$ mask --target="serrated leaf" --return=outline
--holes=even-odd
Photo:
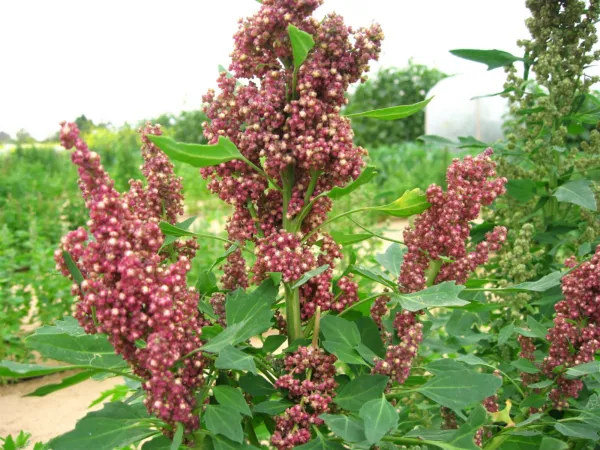
[[[498,344],[500,345],[504,345],[510,338],[514,332],[515,328],[514,323],[510,323],[502,328],[499,332],[498,337]]]
[[[63,250],[62,255],[68,270],[72,277],[75,282],[79,285],[85,280],[81,272],[77,266],[71,255],[67,251]]]
[[[326,315],[321,318],[320,327],[322,333],[326,341],[341,343],[351,348],[353,348],[361,342],[360,332],[356,324],[338,316]]]
[[[594,183],[589,180],[574,180],[576,181],[571,181],[559,186],[554,195],[558,200],[560,202],[565,202],[574,204],[593,211],[597,211],[597,205],[594,192],[591,187]]]
[[[361,173],[358,178],[357,178],[343,187],[334,186],[327,194],[328,197],[334,200],[337,200],[351,193],[363,185],[368,183],[378,174],[377,169],[373,166],[367,166]]]
[[[213,392],[216,399],[220,405],[228,407],[236,411],[241,414],[248,416],[252,416],[250,409],[240,389],[225,385],[221,385],[213,387]]]
[[[142,420],[149,417],[142,403],[131,405],[120,402],[105,403],[102,410],[89,412],[85,417],[78,421],[74,430],[52,439],[48,444],[49,450],[81,450],[82,448],[98,450],[112,450],[130,445],[157,434],[157,430],[143,423]]]
[[[322,435],[318,435],[316,438],[303,445],[296,447],[295,446],[296,450],[345,450],[346,448],[341,443],[334,441],[325,439]]]
[[[254,375],[250,373],[247,373],[239,378],[239,383],[240,387],[243,391],[248,393],[254,396],[263,396],[270,395],[276,392],[276,390],[267,380],[260,376]]]
[[[331,237],[335,240],[335,242],[343,246],[346,245],[350,245],[364,241],[374,236],[370,233],[346,233],[339,231],[331,231],[330,233]]]
[[[365,117],[389,121],[402,119],[415,114],[424,109],[433,98],[433,96],[423,101],[414,104],[394,106],[380,109],[350,114],[344,116],[351,118]]]
[[[431,206],[428,202],[426,195],[419,189],[412,189],[414,190],[407,191],[398,199],[387,205],[371,207],[368,209],[381,212],[392,216],[405,218],[416,214],[420,214]]]
[[[543,381],[531,384],[528,385],[528,388],[535,389],[542,389],[548,387],[554,383],[554,381],[552,380],[545,380]]]
[[[480,402],[487,397],[495,394],[502,384],[502,380],[494,375],[484,374],[468,370],[454,371],[439,374],[431,379],[424,385],[417,388],[415,390],[441,405],[457,411],[476,403]]]
[[[359,416],[363,419],[365,426],[365,434],[368,442],[372,445],[377,442],[391,430],[396,428],[398,421],[398,414],[393,406],[383,397],[369,401],[360,408]]]
[[[598,374],[600,373],[600,361],[590,361],[590,362],[578,365],[567,369],[566,374],[571,377],[579,377],[595,373]]]
[[[19,379],[24,378],[40,377],[41,376],[73,370],[73,366],[46,366],[35,364],[26,364],[3,360],[0,363],[0,377],[15,378]]]
[[[359,329],[361,340],[361,344],[368,348],[375,354],[381,358],[385,357],[386,350],[380,335],[379,329],[373,319],[369,317],[364,316],[355,321],[355,323]],[[360,354],[360,343],[358,349]],[[362,357],[366,356],[361,353]]]
[[[464,286],[455,284],[455,282],[444,282],[430,287],[418,292],[407,294],[394,293],[390,296],[392,301],[400,304],[403,309],[414,312],[429,308],[456,306],[463,306],[470,303],[458,297],[459,293],[464,289]]]
[[[352,380],[342,388],[333,401],[341,407],[350,411],[359,411],[363,404],[373,399],[379,398],[382,394],[388,383],[388,377],[380,375],[361,375]]]
[[[25,396],[32,396],[41,397],[49,394],[69,387],[82,382],[88,379],[99,372],[95,370],[89,370],[87,371],[83,371],[68,377],[64,378],[58,383],[44,385],[38,388],[34,391]]]
[[[314,269],[303,274],[301,278],[296,281],[292,287],[293,290],[307,283],[310,279],[323,273],[329,268],[329,264],[325,264]]]
[[[334,354],[338,359],[348,364],[367,365],[365,361],[360,355],[360,354],[355,348],[351,347],[344,343],[331,341],[324,341],[322,344],[325,349],[330,353]]]
[[[557,439],[546,436],[543,436],[541,442],[540,449],[547,450],[565,450],[569,448],[569,446],[567,443]]]
[[[417,138],[417,140],[421,141],[427,144],[432,144],[444,146],[455,146],[458,144],[446,138],[436,135],[422,135]]]
[[[384,254],[378,253],[375,258],[394,278],[398,278],[400,272],[400,268],[404,260],[404,256],[408,250],[406,246],[402,246],[397,243],[392,243],[386,250]]]
[[[217,144],[193,144],[177,142],[167,136],[148,135],[147,137],[162,151],[171,159],[185,163],[198,168],[214,166],[226,162],[244,158],[232,141],[226,137],[219,136]]]
[[[358,265],[351,265],[348,272],[360,275],[366,278],[389,287],[395,287],[395,283],[382,273],[378,273],[376,270],[362,266]]]
[[[181,222],[175,224],[174,226],[180,229],[185,230],[189,230],[190,227],[195,220],[196,220],[197,216],[193,216]],[[178,237],[173,235],[166,235],[162,245],[161,249],[177,240]]]
[[[315,43],[313,38],[310,34],[305,32],[290,24],[287,29],[290,40],[291,43],[295,70],[297,71],[299,67],[303,64],[307,57],[309,52],[313,48]]]
[[[348,442],[361,442],[366,439],[365,432],[365,424],[362,419],[350,416],[339,414],[322,414],[318,417],[324,421],[334,434]]]
[[[583,439],[588,439],[597,442],[600,438],[598,434],[593,428],[586,424],[568,423],[556,423],[554,426],[556,430],[565,436]]]
[[[516,285],[502,289],[506,291],[523,291],[544,292],[551,288],[559,285],[562,277],[564,273],[556,271],[547,275],[536,281],[530,282],[526,282]]]
[[[523,60],[523,58],[517,57],[507,52],[495,49],[491,50],[469,49],[455,49],[450,51],[450,53],[461,58],[487,65],[489,71],[501,67],[513,64],[514,62]]]
[[[236,410],[226,406],[209,404],[206,407],[204,415],[204,419],[207,429],[212,433],[222,435],[235,442],[239,443],[243,443],[243,431],[241,421],[242,417]]]
[[[546,336],[548,332],[548,328],[536,320],[531,316],[527,316],[527,324],[529,328],[537,338],[544,339],[546,339]]]
[[[215,274],[208,270],[202,270],[199,275],[195,286],[201,296],[209,296],[218,291],[217,281]]]
[[[458,148],[477,148],[484,149],[490,146],[486,143],[481,141],[471,136],[460,136],[458,137],[459,143]]]
[[[253,356],[246,353],[233,346],[227,346],[220,351],[215,363],[215,367],[219,369],[246,371],[250,372],[256,375],[257,371]]]
[[[527,202],[531,200],[535,195],[536,183],[529,179],[510,179],[506,184],[506,188],[509,195],[517,200],[521,202]]]
[[[272,416],[277,415],[283,413],[287,409],[295,404],[291,402],[286,400],[268,400],[258,404],[253,407],[253,411],[256,413],[261,413],[266,414]]]
[[[518,360],[512,362],[511,365],[519,370],[519,371],[531,374],[539,373],[540,371],[539,369],[534,363],[527,359],[523,358],[519,358]]]
[[[262,348],[261,347],[261,352],[269,354],[277,350],[288,338],[284,335],[271,335],[266,338]]]
[[[258,450],[258,448],[254,446],[244,443],[246,442],[239,443],[225,437],[221,435],[212,435],[210,437],[214,450],[247,450],[254,449]],[[207,448],[211,448],[207,445],[201,445],[201,449]]]

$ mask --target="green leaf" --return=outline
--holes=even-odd
[[[176,429],[170,448],[170,450],[178,450],[182,443],[183,439],[184,429],[182,424],[178,422],[176,425]]]
[[[417,388],[417,391],[434,401],[453,410],[458,411],[466,407],[479,402],[490,396],[495,394],[502,384],[502,380],[494,375],[484,374],[478,373],[471,370],[458,370],[440,374],[431,379],[424,385]]]
[[[208,430],[213,433],[222,435],[230,439],[235,442],[242,443],[243,441],[243,431],[241,421],[241,416],[236,410],[226,406],[210,404],[206,406],[204,417],[205,422]]]
[[[362,406],[358,415],[363,419],[365,426],[365,434],[368,442],[372,445],[377,442],[391,430],[396,428],[398,421],[398,414],[393,406],[383,397],[369,401]]]
[[[240,387],[243,391],[248,393],[254,396],[263,396],[270,395],[276,392],[276,390],[267,380],[260,376],[254,375],[250,373],[247,373],[239,378],[239,383]]]
[[[419,140],[425,143],[426,144],[432,144],[442,146],[455,146],[458,144],[446,138],[436,135],[422,135],[417,138],[417,140]]]
[[[429,102],[433,99],[433,96],[423,101],[414,104],[394,106],[380,109],[345,115],[347,117],[351,118],[364,117],[373,118],[381,120],[397,120],[405,118],[417,113],[425,108]]]
[[[481,448],[474,444],[474,436],[481,427],[486,421],[486,411],[482,405],[477,405],[471,412],[466,422],[449,437],[448,441],[442,444],[435,443],[446,450],[478,450]]]
[[[459,144],[458,148],[477,148],[484,149],[490,146],[486,143],[481,141],[471,136],[465,137],[461,136],[457,138],[459,139]]]
[[[166,136],[148,135],[148,138],[171,159],[185,163],[198,168],[213,166],[226,162],[238,159],[244,159],[242,155],[232,141],[226,137],[220,136],[217,144],[206,145],[202,144],[197,144],[179,143]]]
[[[282,273],[280,272],[267,272],[267,274],[269,277],[273,282],[275,286],[279,286],[281,282],[282,278]]]
[[[506,188],[509,195],[517,200],[521,202],[527,202],[531,200],[535,195],[536,183],[529,179],[510,179],[506,184]]]
[[[357,348],[358,350],[361,344],[370,349],[373,353],[381,358],[385,357],[386,350],[381,338],[379,330],[374,320],[370,317],[363,316],[355,322],[359,329],[361,338],[361,343]]]
[[[510,323],[502,328],[499,332],[498,337],[498,344],[500,345],[504,345],[510,338],[514,332],[515,328],[514,323]]]
[[[368,183],[378,174],[377,169],[373,166],[367,166],[361,173],[358,178],[357,178],[345,186],[343,187],[333,187],[327,194],[328,197],[334,200],[337,200],[351,193],[363,185]]]
[[[54,326],[44,326],[37,329],[33,335],[29,336],[26,340],[28,347],[41,353],[44,357],[73,364],[87,366],[100,369],[121,366],[126,366],[121,356],[116,354],[112,346],[105,335],[97,334],[88,336],[72,317],[66,317],[62,320],[56,321]]]
[[[291,43],[295,70],[297,71],[299,67],[303,64],[307,57],[309,52],[313,48],[315,43],[313,38],[310,34],[305,32],[290,24],[287,29]]]
[[[87,371],[83,371],[71,376],[64,378],[58,383],[45,385],[38,388],[34,391],[25,396],[34,396],[41,397],[49,394],[66,388],[82,382],[90,378],[99,372],[95,370],[89,370]]]
[[[493,50],[465,49],[457,49],[453,50],[450,50],[450,53],[461,58],[487,65],[489,71],[504,66],[510,65],[517,61],[523,61],[523,59],[515,56],[507,52],[495,49]]]
[[[268,400],[255,405],[253,408],[254,413],[262,413],[271,416],[277,415],[283,413],[285,410],[294,405],[295,404],[291,402],[286,400]]]
[[[397,243],[393,243],[386,249],[385,253],[381,254],[382,253],[377,254],[375,258],[394,278],[398,278],[400,272],[400,268],[403,262],[405,254],[408,250],[406,246],[402,246]]]
[[[213,391],[214,395],[220,405],[228,407],[243,415],[252,416],[250,409],[240,389],[225,385],[213,386]]]
[[[334,354],[338,359],[348,364],[367,365],[367,364],[360,354],[355,348],[351,347],[344,343],[332,341],[324,341],[322,344],[325,349],[330,353]]]
[[[593,428],[586,424],[570,423],[556,423],[554,426],[556,430],[565,436],[584,439],[589,439],[596,442],[600,439],[600,437],[597,433]]]
[[[271,280],[267,279],[257,288],[249,293],[239,289],[229,294],[226,301],[226,316],[227,328],[203,346],[204,351],[215,353],[222,351],[225,347],[233,346],[265,331],[270,328],[273,315],[271,308],[272,303],[276,300],[278,290]]]
[[[347,245],[351,245],[371,238],[374,235],[371,233],[345,233],[341,231],[331,231],[330,234],[333,239],[339,244],[343,246]]]
[[[15,378],[19,379],[22,378],[27,378],[38,377],[55,373],[58,373],[66,371],[73,370],[73,366],[46,366],[34,364],[25,364],[4,360],[0,362],[0,377]]]
[[[79,286],[84,281],[84,277],[74,261],[71,255],[67,251],[63,250],[62,255],[66,266],[74,280]]]
[[[509,87],[507,88],[506,88],[502,91],[490,94],[475,96],[470,99],[470,100],[474,100],[484,98],[492,97],[501,95],[506,94],[510,92],[517,90],[513,87]]]
[[[78,421],[74,430],[53,439],[48,443],[49,450],[79,450],[83,449],[108,450],[124,447],[157,434],[157,430],[141,421],[149,417],[142,403],[131,405],[120,402],[105,403],[102,410],[89,412],[85,417]]]
[[[197,234],[186,229],[182,228],[164,221],[163,221],[158,225],[165,236],[169,237],[169,236],[177,238],[182,237],[194,236]]]
[[[172,442],[169,438],[161,434],[144,443],[141,449],[144,450],[170,450]]]
[[[338,316],[326,315],[321,318],[320,324],[320,328],[326,341],[341,343],[351,348],[353,348],[361,342],[360,332],[356,324]]]
[[[336,414],[322,414],[318,417],[323,420],[333,433],[348,442],[361,442],[366,440],[365,432],[365,424],[362,419],[351,416]]]
[[[197,216],[193,216],[181,222],[175,224],[174,226],[178,228],[179,229],[185,230],[189,230],[190,227],[195,220],[196,220]],[[167,235],[164,240],[161,249],[172,243],[177,240],[177,236],[171,235]]]
[[[349,268],[349,272],[357,274],[376,282],[385,285],[386,287],[395,288],[395,283],[386,276],[383,272],[379,273],[373,269],[358,265],[351,265]]]
[[[271,335],[266,338],[262,348],[262,352],[268,354],[273,352],[279,348],[288,338],[284,335]]]
[[[575,366],[568,369],[567,370],[566,374],[571,377],[579,377],[591,374],[600,374],[600,361],[590,361],[590,362]]]
[[[426,195],[419,189],[412,189],[414,190],[407,191],[398,199],[387,205],[372,207],[368,208],[371,210],[378,211],[396,217],[401,217],[405,218],[416,214],[420,214],[431,206],[427,201]]]
[[[361,375],[352,380],[342,388],[334,399],[335,403],[341,407],[350,411],[359,411],[363,404],[371,400],[381,397],[388,382],[388,377],[380,375]]]
[[[217,284],[217,282],[215,274],[208,270],[202,270],[199,275],[198,279],[195,286],[201,296],[209,296],[219,290]]]
[[[540,382],[539,382],[528,385],[528,388],[537,389],[543,389],[553,384],[555,382],[552,380],[545,380]]]
[[[565,450],[569,448],[569,446],[567,443],[557,439],[546,436],[544,436],[541,442],[540,449],[547,450]]]
[[[461,285],[457,285],[453,282],[444,282],[427,288],[418,292],[406,294],[393,293],[391,297],[392,301],[399,303],[403,309],[414,312],[429,308],[455,306],[463,306],[470,303],[458,297],[459,293],[465,288]]]
[[[220,351],[218,357],[215,362],[215,367],[219,369],[226,369],[244,371],[248,371],[256,375],[257,371],[253,356],[246,353],[233,346],[227,346]]]
[[[522,291],[545,292],[551,288],[559,285],[560,281],[564,274],[558,270],[547,275],[536,281],[530,282],[526,282],[522,283],[502,289],[506,291]]]
[[[303,445],[296,447],[295,446],[296,450],[345,450],[346,448],[341,444],[335,441],[328,440],[324,438],[320,433],[316,438]]]
[[[210,438],[212,442],[214,450],[243,450],[256,449],[258,448],[247,444],[243,442],[239,443],[229,439],[221,435],[212,435]],[[198,448],[211,448],[207,445],[201,443],[201,446]]]
[[[594,192],[590,186],[593,186],[593,182],[589,180],[574,180],[576,181],[571,181],[559,186],[554,195],[558,200],[560,202],[565,202],[574,204],[593,211],[597,211],[597,205]]]
[[[536,320],[531,316],[527,316],[527,323],[530,329],[536,337],[542,339],[546,339],[546,336],[548,332],[548,328]]]
[[[296,281],[292,287],[293,290],[307,283],[310,279],[323,273],[329,268],[329,264],[325,264],[314,269],[303,274],[301,278]]]
[[[519,358],[518,360],[512,362],[511,365],[519,370],[519,371],[531,374],[539,373],[540,371],[539,369],[534,363],[527,359],[523,358]]]

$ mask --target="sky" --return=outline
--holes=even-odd
[[[14,136],[18,129],[24,128],[37,139],[43,139],[57,131],[59,120],[72,120],[83,113],[95,122],[110,122],[117,126],[168,113],[199,109],[202,97],[208,88],[215,86],[219,64],[227,66],[239,17],[252,15],[261,5],[254,0],[172,0],[168,2],[149,0],[52,0],[1,0],[0,55],[0,129]],[[462,60],[449,54],[449,50],[459,48],[501,49],[517,55],[523,54],[516,44],[517,39],[529,37],[524,21],[528,14],[524,0],[327,0],[316,12],[318,18],[334,11],[343,16],[348,24],[358,27],[376,22],[381,24],[385,34],[380,61],[371,67],[404,66],[409,59],[438,68],[448,74],[485,75],[485,66]]]

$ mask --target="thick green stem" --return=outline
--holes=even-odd
[[[438,259],[436,260],[432,260],[429,265],[426,271],[426,285],[429,287],[433,285],[442,265],[442,261]]]
[[[288,331],[288,342],[291,343],[298,339],[304,338],[302,331],[300,312],[300,305],[298,288],[294,289],[286,285],[285,289],[286,293],[286,316]]]

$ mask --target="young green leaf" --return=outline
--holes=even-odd
[[[181,222],[175,224],[174,226],[179,229],[184,230],[189,230],[190,227],[195,220],[196,220],[197,216],[193,216]],[[172,235],[166,235],[162,245],[161,249],[172,243],[177,240],[178,236]]]
[[[359,344],[361,340],[359,330],[356,324],[338,316],[328,315],[321,317],[320,328],[326,341],[338,342],[346,345],[352,348]]]
[[[532,362],[529,360],[524,358],[520,358],[517,360],[512,362],[511,365],[519,370],[519,371],[531,374],[538,373],[540,372],[539,368]]]
[[[361,356],[358,350],[353,347],[351,347],[344,343],[332,341],[324,341],[322,344],[325,349],[330,353],[334,354],[339,360],[349,364],[364,365],[368,365],[365,361]]]
[[[346,117],[353,118],[364,117],[390,121],[391,120],[399,120],[410,116],[424,109],[433,98],[433,96],[423,101],[414,104],[394,106],[386,108],[345,115]]]
[[[179,422],[176,425],[176,430],[171,443],[170,450],[178,450],[182,443],[183,439],[184,429],[183,425]]]
[[[287,29],[291,43],[295,70],[297,71],[299,67],[303,64],[307,57],[310,50],[314,47],[315,43],[313,38],[310,34],[305,32],[290,24]]]
[[[220,351],[218,357],[215,362],[215,367],[219,369],[224,369],[244,371],[250,372],[256,375],[257,371],[253,356],[246,353],[232,346],[227,346]]]
[[[38,388],[34,391],[25,396],[32,396],[41,397],[49,394],[69,387],[82,382],[88,379],[99,372],[95,370],[89,370],[87,371],[83,371],[71,376],[64,378],[58,383],[44,385]]]
[[[508,291],[522,291],[545,292],[551,288],[559,285],[560,281],[564,274],[559,271],[555,271],[545,276],[538,280],[531,282],[524,282],[517,285],[507,287],[507,288],[502,289]]]
[[[330,233],[331,237],[335,240],[335,242],[343,246],[350,245],[364,241],[373,237],[373,233],[347,233],[340,231],[331,231]]]
[[[418,292],[407,294],[392,293],[391,300],[400,304],[403,309],[414,312],[429,308],[455,306],[463,306],[470,303],[457,297],[464,288],[462,285],[457,285],[453,282],[444,282],[437,285],[432,286]]]
[[[244,159],[242,155],[232,141],[226,137],[220,136],[217,144],[209,144],[211,145],[180,143],[166,136],[148,135],[149,139],[170,158],[199,168],[213,166],[226,162],[238,159]]]
[[[556,423],[554,426],[556,430],[565,436],[583,439],[588,439],[597,442],[600,440],[600,437],[597,432],[593,428],[586,424],[570,423]]]
[[[486,411],[482,405],[477,405],[471,412],[466,422],[448,438],[448,440],[442,448],[449,450],[479,450],[479,447],[474,442],[474,436],[486,421]]]
[[[2,360],[4,361],[0,361],[0,377],[15,378],[17,379],[38,377],[55,373],[66,372],[64,371],[73,370],[73,366],[46,366],[35,364],[26,364],[10,361]]]
[[[339,414],[322,414],[318,417],[322,419],[334,434],[348,442],[362,442],[366,440],[365,431],[365,424],[362,419],[351,416]]]
[[[392,243],[386,250],[383,254],[380,253],[376,255],[376,259],[394,278],[398,278],[400,271],[400,267],[403,262],[404,256],[407,251],[408,250],[406,246],[402,246],[397,243]]]
[[[422,135],[416,139],[423,142],[426,144],[430,144],[442,146],[457,146],[458,144],[446,138],[436,135]]]
[[[368,443],[372,445],[376,443],[392,429],[395,429],[398,423],[398,414],[393,406],[383,397],[369,401],[362,406],[358,415],[363,419],[365,426],[365,433]]]
[[[419,189],[414,189],[410,191],[407,191],[399,198],[393,202],[387,205],[371,207],[368,209],[381,212],[396,217],[401,217],[405,218],[416,214],[420,214],[431,206],[427,201],[426,195]]]
[[[498,337],[498,345],[502,345],[506,344],[514,332],[515,328],[515,327],[514,323],[510,323],[502,328],[499,332]]]
[[[303,445],[295,447],[298,450],[345,450],[346,448],[341,443],[331,440],[327,440],[322,434],[318,434],[316,438]]]
[[[71,256],[67,251],[63,250],[62,255],[66,265],[74,281],[79,285],[84,281],[84,277]]]
[[[386,276],[383,272],[379,273],[375,269],[355,265],[351,265],[348,272],[360,275],[366,278],[381,284],[385,285],[386,287],[393,288],[395,287],[395,283]]]
[[[294,405],[292,402],[285,400],[269,400],[262,402],[253,407],[254,413],[261,413],[266,414],[272,416],[280,414],[290,407]]]
[[[510,65],[517,61],[523,61],[523,58],[517,57],[507,52],[499,50],[459,49],[450,50],[450,53],[461,58],[476,62],[485,64],[488,66],[488,70],[492,70],[504,66]]]
[[[341,407],[350,411],[359,411],[362,406],[369,401],[381,397],[388,382],[388,377],[380,375],[361,375],[352,380],[342,388],[334,399],[335,403]]]
[[[510,179],[506,184],[506,188],[509,195],[514,198],[520,202],[527,202],[531,200],[535,195],[536,183],[529,179]]]
[[[271,335],[266,338],[264,343],[262,349],[261,348],[262,353],[270,354],[277,350],[288,338],[284,335]]]
[[[250,409],[240,389],[225,385],[213,386],[213,391],[214,395],[220,405],[228,407],[236,411],[241,414],[248,416],[252,416]]]
[[[295,289],[305,284],[312,278],[323,273],[324,272],[329,268],[329,264],[325,264],[316,268],[303,274],[301,278],[296,281],[292,287],[292,289]]]
[[[206,406],[204,417],[207,429],[212,433],[222,435],[230,439],[235,442],[242,443],[243,441],[243,431],[241,421],[241,416],[236,410],[226,406],[210,404]]]
[[[585,375],[594,374],[600,374],[600,361],[590,361],[590,362],[578,365],[567,369],[566,374],[570,377],[580,377]]]
[[[593,182],[589,180],[574,180],[576,181],[571,181],[559,186],[554,195],[560,203],[561,202],[571,203],[593,211],[597,211],[597,205],[594,191],[592,190]]]
[[[361,173],[358,178],[354,180],[345,186],[341,187],[336,186],[331,189],[327,194],[327,196],[334,200],[337,200],[351,193],[363,185],[368,183],[378,174],[377,169],[373,166],[367,166]]]
[[[254,396],[263,396],[270,395],[276,392],[275,388],[264,378],[261,376],[254,375],[250,373],[247,373],[239,378],[239,384],[242,390]]]

